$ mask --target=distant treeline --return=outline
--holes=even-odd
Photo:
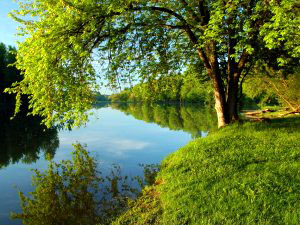
[[[161,78],[138,84],[129,89],[129,87],[119,93],[113,94],[107,98],[112,102],[151,102],[160,103],[171,102],[194,103],[198,103],[204,105],[213,105],[214,103],[213,89],[208,81],[202,81],[194,75],[185,74],[183,75],[178,75]],[[282,78],[282,75],[278,74],[272,74],[272,76],[264,79],[258,79],[261,75],[252,71],[252,74],[245,80],[240,98],[240,108],[260,108],[268,106],[280,106],[287,107],[293,110],[300,110],[300,82],[299,69],[296,68],[287,78]]]
[[[164,77],[158,79],[154,79],[150,81],[138,84],[134,86],[130,89],[126,89],[116,94],[112,94],[109,99],[113,102],[174,102],[185,102],[207,104],[213,103],[213,89],[207,81],[199,82],[198,78],[194,76],[190,75],[180,76],[182,75],[176,75],[172,76]]]
[[[163,127],[167,127],[172,130],[182,130],[191,134],[193,138],[199,137],[203,135],[202,132],[206,132],[216,127],[217,122],[216,118],[215,111],[207,107],[203,107],[197,104],[149,104],[127,103],[115,103],[111,104],[111,108],[117,109],[127,114],[132,115],[136,119],[155,123]]]
[[[96,101],[99,102],[103,102],[110,101],[109,96],[110,95],[103,95],[99,93],[97,93],[96,96]]]
[[[176,75],[153,80],[135,85],[131,88],[127,88],[120,92],[109,96],[103,99],[113,102],[149,102],[160,103],[171,102],[194,103],[198,103],[204,105],[213,105],[214,101],[213,90],[209,81],[201,80],[192,74],[186,74],[182,75]],[[266,89],[256,86],[255,92],[247,80],[244,84],[243,92],[241,100],[241,106],[245,108],[250,108],[252,107],[257,108],[261,106],[272,105],[279,105],[279,102],[275,93],[270,89]]]
[[[14,47],[10,46],[7,47],[4,43],[0,43],[0,111],[3,117],[3,114],[7,115],[8,113],[10,116],[13,112],[15,104],[15,96],[10,94],[4,93],[5,88],[6,88],[10,87],[13,83],[21,80],[22,78],[19,71],[12,64],[16,62],[16,59],[15,54],[16,50]]]

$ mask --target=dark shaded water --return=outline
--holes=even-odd
[[[10,211],[20,212],[20,203],[17,190],[27,193],[33,190],[30,179],[33,174],[30,169],[37,169],[42,170],[47,168],[47,162],[44,155],[50,155],[56,161],[71,159],[72,144],[78,142],[82,144],[87,144],[87,148],[99,163],[99,167],[104,174],[109,172],[112,164],[116,163],[120,165],[123,174],[131,176],[142,175],[143,170],[138,164],[147,164],[158,163],[166,156],[196,137],[206,136],[208,130],[215,125],[215,117],[210,111],[194,105],[187,106],[169,105],[117,104],[107,106],[99,105],[93,110],[94,116],[86,126],[72,131],[53,129],[48,130],[39,125],[40,120],[36,118],[20,116],[11,121],[2,119],[0,123],[0,206],[0,225],[22,224],[20,221],[13,221],[9,219]]]

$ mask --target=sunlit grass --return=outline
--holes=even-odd
[[[232,125],[214,133],[203,139],[197,139],[168,157],[164,162],[159,178],[164,180],[165,184],[160,186],[161,198],[164,211],[164,220],[171,224],[283,224],[300,224],[300,122],[300,118],[291,118],[273,120],[268,123],[246,123],[242,125]]]
[[[151,224],[151,220],[157,224],[180,225],[187,224],[192,225],[243,224],[300,224],[300,117],[296,118],[275,119],[268,122],[250,122],[242,124],[234,124],[212,133],[207,138],[199,138],[172,154],[162,163],[162,169],[157,178],[158,185],[152,187],[158,195],[145,194],[131,209],[118,220],[116,224]],[[142,206],[146,199],[150,207]],[[139,220],[136,218],[148,218]]]

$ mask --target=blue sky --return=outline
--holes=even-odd
[[[17,37],[15,37],[16,31],[17,31],[18,23],[17,23],[10,18],[8,17],[8,13],[12,11],[13,10],[18,9],[18,4],[12,0],[0,0],[0,42],[2,42],[6,44],[7,45],[11,45],[16,46],[16,43]]]

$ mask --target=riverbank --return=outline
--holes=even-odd
[[[145,189],[142,197],[131,203],[130,209],[116,221],[114,225],[135,224],[170,224],[174,225],[189,224],[206,224],[300,224],[300,117],[290,117],[288,118],[274,119],[261,122],[247,122],[243,124],[235,124],[213,132],[207,138],[198,138],[172,154],[163,161],[161,170],[154,185]]]

